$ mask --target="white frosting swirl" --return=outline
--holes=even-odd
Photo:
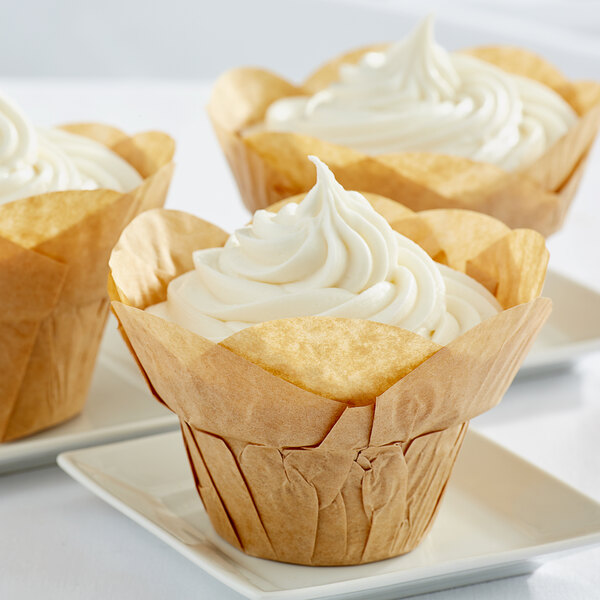
[[[313,315],[368,319],[409,329],[442,344],[447,343],[484,319],[494,315],[501,309],[495,298],[480,284],[466,275],[434,262],[418,245],[395,231],[361,194],[343,189],[326,165],[314,157],[310,157],[317,168],[317,183],[299,204],[289,203],[277,213],[259,209],[249,225],[234,232],[223,247],[195,251],[193,256],[195,268],[170,282],[166,301],[146,308],[148,312],[177,323],[190,330],[214,341],[220,341],[234,332],[257,323],[275,319]]]
[[[130,191],[141,183],[142,179],[133,167],[110,149],[94,140],[58,129],[35,128],[23,112],[8,98],[0,94],[0,204],[42,193],[69,190],[107,188],[122,192]]]
[[[534,80],[510,74],[486,62],[465,54],[449,53],[434,41],[432,18],[428,17],[408,38],[391,46],[385,53],[367,53],[357,65],[341,65],[339,80],[311,97],[288,97],[272,103],[266,114],[264,125],[268,130],[297,132],[356,149],[371,155],[409,151],[421,151],[461,156],[513,170],[531,163],[565,133],[578,117],[565,100],[551,89]]]

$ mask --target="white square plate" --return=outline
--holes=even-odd
[[[172,430],[178,427],[177,417],[153,398],[117,330],[116,321],[111,317],[106,328],[86,405],[81,414],[65,423],[14,442],[0,443],[0,473],[53,463],[59,453],[67,450]]]
[[[530,572],[552,556],[600,543],[600,504],[587,497],[472,430],[467,436],[438,517],[431,532],[416,550],[402,557],[355,567],[310,567],[289,565],[246,556],[219,538],[211,527],[195,489],[180,435],[176,432],[65,453],[58,457],[60,467],[98,496],[151,532],[218,580],[250,599],[285,600],[340,598],[380,600],[396,598]]]

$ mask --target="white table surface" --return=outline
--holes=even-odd
[[[92,495],[54,466],[0,477],[0,598],[14,600],[48,598],[72,600],[155,598],[235,600],[241,597],[207,575],[143,529]],[[177,168],[167,206],[192,211],[228,229],[245,222],[248,216],[238,198],[235,187],[204,112],[209,90],[206,84],[151,81],[73,81],[0,79],[0,88],[15,97],[40,124],[93,119],[121,126],[131,132],[151,128],[168,131],[178,141]],[[498,407],[472,422],[478,430],[600,501],[600,353],[583,359],[574,370],[514,385]],[[600,591],[600,547],[553,561],[527,577],[518,577],[421,596],[425,599],[518,599],[570,600],[599,598]],[[600,289],[600,147],[596,146],[590,165],[564,229],[549,241],[552,267]]]

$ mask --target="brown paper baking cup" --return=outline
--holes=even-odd
[[[110,258],[109,290],[122,334],[156,398],[179,416],[189,461],[199,495],[217,533],[234,546],[253,556],[306,565],[341,565],[365,563],[402,554],[414,548],[432,526],[470,419],[498,404],[551,310],[549,299],[539,298],[548,256],[542,235],[530,230],[512,230],[491,217],[470,211],[436,210],[417,214],[390,200],[369,195],[369,200],[394,226],[453,267],[472,274],[493,292],[505,309],[444,347],[400,328],[364,320],[310,317],[272,321],[241,330],[217,344],[142,310],[165,299],[170,280],[193,268],[192,250],[223,245],[228,236],[224,231],[189,214],[158,209],[141,214],[126,228]],[[343,388],[339,393],[330,383],[334,380]]]
[[[276,100],[288,96],[313,94],[335,80],[341,63],[356,63],[367,51],[385,49],[383,44],[353,51],[324,64],[300,86],[296,86],[267,71],[254,68],[239,68],[225,72],[215,84],[207,109],[219,141],[236,180],[244,203],[251,212],[268,206],[285,197],[306,192],[314,185],[315,174],[307,155],[316,155],[329,165],[339,182],[347,189],[359,189],[389,197],[416,211],[438,208],[464,208],[492,215],[513,228],[532,228],[546,236],[560,229],[584,171],[587,156],[600,125],[600,84],[593,82],[570,82],[551,65],[528,51],[510,47],[487,47],[468,50],[470,54],[492,63],[504,70],[538,80],[562,95],[580,117],[577,123],[542,156],[532,164],[516,172],[508,172],[496,166],[454,156],[415,152],[369,156],[349,148],[300,134],[263,131],[252,132],[249,128],[262,122],[268,106]]]
[[[81,412],[86,398],[109,306],[106,288],[109,254],[125,226],[143,210],[163,206],[173,170],[174,141],[161,132],[148,132],[129,137],[117,129],[97,124],[66,125],[66,130],[95,139],[109,147],[135,167],[145,180],[128,194],[107,190],[57,192],[35,196],[0,205],[0,371],[0,442],[16,439],[65,421]]]

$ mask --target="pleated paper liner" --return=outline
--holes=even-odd
[[[369,156],[360,152],[304,135],[252,129],[263,121],[266,110],[273,101],[286,96],[313,94],[335,80],[341,63],[356,63],[367,51],[385,49],[385,44],[352,51],[325,64],[300,86],[296,86],[267,71],[254,68],[233,69],[222,75],[215,85],[207,108],[220,144],[237,182],[244,203],[251,212],[268,206],[283,198],[308,191],[314,183],[314,169],[306,157],[313,154],[325,161],[343,187],[380,194],[400,202],[417,211],[438,208],[464,208],[490,214],[513,228],[532,228],[547,236],[561,227],[584,170],[587,156],[600,125],[600,84],[592,82],[572,82],[563,77],[553,66],[528,51],[510,47],[487,47],[468,50],[470,54],[492,63],[504,70],[538,80],[561,94],[580,116],[578,122],[534,163],[516,172],[507,172],[497,166],[454,156],[415,152]]]
[[[470,419],[498,404],[551,310],[551,301],[540,297],[548,256],[542,235],[530,230],[512,230],[489,216],[468,211],[434,210],[417,214],[388,199],[369,196],[369,200],[400,231],[422,243],[431,255],[476,278],[493,291],[505,310],[443,347],[407,330],[366,320],[314,317],[277,320],[246,328],[217,344],[142,310],[166,298],[168,282],[192,268],[193,250],[224,245],[228,235],[220,229],[191,215],[175,211],[155,210],[142,214],[126,228],[111,256],[109,290],[122,333],[156,398],[179,416],[185,444],[198,491],[215,530],[230,544],[253,556],[306,565],[340,565],[365,563],[409,552],[420,542],[433,523]]]
[[[147,132],[130,137],[114,128],[97,124],[66,125],[65,130],[92,138],[110,147],[136,169],[145,180],[128,194],[107,190],[57,192],[35,196],[0,205],[0,371],[0,442],[17,439],[65,421],[79,413],[84,405],[108,311],[109,300],[106,291],[109,254],[125,226],[141,211],[163,206],[173,171],[174,141],[161,132]]]

